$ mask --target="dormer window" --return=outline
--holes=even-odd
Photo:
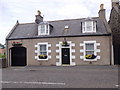
[[[51,25],[50,24],[46,22],[43,22],[39,24],[38,27],[38,35],[49,35],[50,33]]]
[[[91,20],[87,20],[83,22],[82,23],[82,33],[95,33],[96,31],[96,21]]]

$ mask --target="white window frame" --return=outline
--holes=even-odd
[[[42,43],[38,43],[37,46],[38,44],[37,51],[37,58],[38,56],[37,60],[44,61],[48,60],[48,43],[46,42]],[[38,57],[40,54],[40,45],[46,45],[47,57],[46,59],[39,59],[39,57]]]
[[[92,33],[96,32],[96,22],[94,21],[84,21],[86,22],[82,22],[82,32],[85,33]],[[90,22],[92,23],[92,30],[90,31],[87,30],[87,24],[85,23]]]
[[[48,24],[40,24],[38,27],[38,35],[49,35],[50,31],[50,25]],[[44,25],[45,31],[45,33],[41,33],[41,26]],[[47,34],[47,29],[48,29],[48,33]],[[48,25],[48,28],[47,27]]]
[[[97,58],[93,59],[87,59],[85,58],[86,54],[86,44],[92,44],[90,43],[94,44],[94,55],[97,55],[96,49],[97,49],[96,41],[84,41],[84,47],[83,45],[84,53],[83,51],[84,56],[83,54],[84,58],[84,61],[97,61]]]

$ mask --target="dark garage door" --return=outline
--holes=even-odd
[[[11,48],[11,66],[26,66],[26,48],[24,47],[15,47]]]
[[[115,65],[120,65],[120,45],[118,44],[119,45],[114,45],[114,58],[115,62],[114,60]]]

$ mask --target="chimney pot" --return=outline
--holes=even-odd
[[[105,19],[105,15],[106,17],[105,13],[104,4],[101,4],[100,7],[100,9],[98,13],[99,14],[99,18],[104,19]]]
[[[37,14],[37,15],[41,15],[41,13],[38,9]]]
[[[34,16],[36,16],[35,22],[38,24],[41,22],[43,22],[43,16],[42,18],[41,13],[38,9],[37,13],[38,14]]]
[[[104,4],[101,4],[100,6],[100,10],[103,10],[104,8]]]

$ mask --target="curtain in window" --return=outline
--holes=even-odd
[[[40,45],[40,55],[47,55],[46,45]]]
[[[87,21],[86,24],[86,31],[92,31],[92,21]]]
[[[45,25],[41,25],[41,34],[44,34],[45,32]]]
[[[94,43],[88,43],[84,46],[86,46],[86,55],[93,54],[94,54]]]

